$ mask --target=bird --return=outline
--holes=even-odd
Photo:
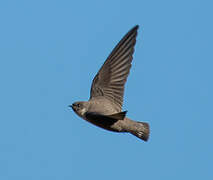
[[[133,59],[134,47],[136,43],[137,32],[139,28],[138,24],[128,31],[115,47],[105,61],[98,72],[93,79],[92,84],[90,91],[90,97],[88,101],[79,101],[75,102],[71,105],[69,105],[78,116],[91,123],[99,127],[113,132],[124,133],[129,133],[143,140],[144,141],[148,141],[150,132],[149,124],[146,122],[141,122],[133,120],[127,117],[126,116],[127,111],[122,111],[123,100],[125,85],[128,76],[130,71],[131,65]]]

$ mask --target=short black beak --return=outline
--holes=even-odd
[[[73,108],[73,105],[69,105],[68,107]]]

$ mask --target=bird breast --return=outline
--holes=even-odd
[[[92,112],[96,112],[104,115],[108,115],[113,114],[118,112],[120,111],[116,110],[116,106],[110,101],[108,99],[102,98],[96,98],[93,100],[88,101],[90,102],[89,111]]]

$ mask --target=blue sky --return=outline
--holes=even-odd
[[[200,179],[211,180],[213,176],[212,168],[213,164],[213,144],[212,139],[213,115],[212,111],[213,103],[213,86],[212,79],[213,53],[212,55],[213,42],[212,1],[187,0],[171,1],[167,0],[155,1],[66,1],[11,1],[0,1],[0,79],[1,85],[0,92],[0,180],[37,180],[104,179],[162,179],[167,180],[192,179],[196,180]],[[126,32],[136,24],[140,26],[131,72],[126,85],[123,110],[128,110],[128,116],[135,120],[149,122],[151,127],[151,134],[149,142],[145,143],[131,135],[108,132],[92,125],[79,118],[67,106],[76,100],[88,100],[92,79],[113,48]]]

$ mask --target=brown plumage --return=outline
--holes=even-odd
[[[107,59],[98,72],[93,80],[90,93],[90,97],[89,101],[82,101],[73,103],[71,106],[73,109],[79,116],[95,125],[110,131],[119,132],[128,132],[138,137],[143,140],[147,141],[149,136],[149,127],[148,123],[134,121],[126,117],[126,111],[122,112],[123,99],[124,91],[125,84],[131,67],[131,63],[133,58],[134,48],[136,41],[137,31],[139,27],[138,25],[130,30],[121,40],[113,50]]]
[[[133,58],[132,56],[134,51],[134,46],[136,42],[136,39],[138,26],[136,26],[128,32],[117,45],[113,50],[95,77],[92,84],[91,91],[91,95],[90,99],[94,97],[100,96],[104,96],[114,102],[119,108],[121,111],[123,102],[124,86],[126,81],[131,67],[131,63]]]

